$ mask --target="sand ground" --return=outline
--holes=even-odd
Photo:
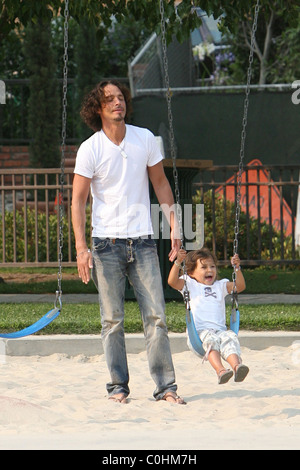
[[[115,404],[107,400],[105,385],[109,378],[103,355],[88,357],[83,355],[72,357],[60,353],[45,357],[37,356],[3,357],[0,366],[0,449],[114,449],[123,450],[154,449],[158,450],[219,449],[300,449],[300,343],[286,347],[273,346],[260,351],[242,348],[243,360],[250,368],[250,373],[245,382],[239,384],[232,381],[225,385],[218,385],[216,375],[208,363],[203,363],[188,350],[173,355],[179,394],[185,398],[187,405],[183,406],[153,400],[154,383],[149,375],[146,353],[128,354],[131,393],[128,405]]]

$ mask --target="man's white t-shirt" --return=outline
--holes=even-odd
[[[197,332],[208,329],[227,331],[226,322],[226,315],[225,298],[228,294],[227,289],[227,285],[228,279],[216,280],[212,286],[207,286],[186,275],[186,282],[190,295],[190,304]],[[180,293],[184,294],[185,287]]]
[[[119,147],[111,141],[102,130],[94,134],[88,139],[82,143],[78,151],[74,173],[91,179],[91,188],[93,200],[92,223],[93,228],[92,236],[103,238],[126,238],[153,235],[150,207],[149,182],[147,168],[155,165],[160,162],[163,158],[154,136],[149,130],[126,124],[126,135]]]

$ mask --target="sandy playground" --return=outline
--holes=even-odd
[[[149,375],[146,353],[128,354],[131,392],[129,403],[124,405],[108,401],[104,384],[109,380],[104,355],[89,357],[82,356],[70,357],[63,354],[56,354],[45,357],[36,356],[26,357],[2,357],[0,387],[0,449],[114,449],[123,450],[154,449],[158,450],[221,449],[300,449],[300,343],[287,347],[273,347],[260,351],[242,348],[244,362],[250,367],[250,373],[245,382],[238,384],[232,381],[225,385],[218,385],[216,376],[208,362],[204,364],[188,350],[173,355],[180,395],[187,401],[186,407],[161,401],[156,403],[152,397],[154,385]]]

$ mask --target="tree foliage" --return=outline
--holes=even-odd
[[[30,96],[28,104],[29,111],[28,118],[29,135],[31,136],[30,151],[30,158],[31,166],[35,168],[46,168],[57,167],[60,159],[59,148],[59,98],[55,74],[56,68],[54,51],[51,47],[51,36],[50,21],[43,20],[39,19],[38,23],[34,27],[31,25],[26,27],[26,31],[24,45],[24,52],[27,65],[30,75]]]
[[[70,15],[79,22],[84,18],[97,27],[104,24],[107,28],[112,25],[113,17],[119,22],[131,15],[136,21],[143,20],[145,27],[159,32],[160,24],[160,6],[158,1],[154,2],[150,0],[121,0],[101,2],[97,0],[69,0],[69,7]],[[48,20],[59,14],[64,14],[64,3],[60,0],[31,0],[30,2],[15,0],[1,0],[0,5],[0,41],[13,29],[32,22],[37,23],[39,19]],[[174,33],[180,37],[185,34],[188,34],[191,29],[199,25],[200,21],[191,11],[192,4],[192,0],[184,0],[175,13],[175,0],[168,1],[164,0],[165,15],[168,20],[168,37],[171,38]],[[103,33],[103,29],[99,29],[99,34]]]
[[[243,43],[249,43],[249,35],[247,31],[253,18],[253,13],[256,1],[252,0],[182,0],[175,9],[175,0],[163,0],[166,23],[167,39],[169,43],[175,33],[179,42],[188,37],[191,31],[201,25],[201,20],[195,13],[195,7],[199,7],[216,18],[221,18],[220,27],[225,31],[237,36],[244,27],[244,34]],[[96,0],[69,0],[69,7],[70,15],[79,23],[85,21],[96,27],[99,40],[103,39],[107,30],[115,19],[120,24],[126,19],[132,18],[136,21],[143,21],[145,28],[159,33],[161,29],[160,6],[160,0],[107,0],[103,2]],[[300,8],[298,0],[260,0],[260,24],[258,34],[262,40],[257,42],[255,52],[260,62],[260,83],[265,82],[269,58],[271,53],[276,51],[276,39],[273,35],[274,28],[278,28],[277,18],[284,18],[284,22],[278,36],[287,28],[297,28]],[[65,3],[61,0],[33,0],[29,1],[9,0],[0,0],[0,43],[11,31],[31,23],[37,24],[39,20],[48,21],[55,16],[64,14],[64,7]]]
[[[217,18],[224,14],[223,24],[232,31],[237,27],[235,19],[238,15],[240,19],[246,18],[255,4],[254,0],[183,0],[175,10],[175,0],[163,0],[166,19],[168,19],[168,34],[175,33],[179,36],[185,35],[199,24],[199,20],[194,13],[194,7],[198,7]],[[124,18],[132,15],[137,20],[143,20],[146,27],[154,30],[159,29],[160,21],[160,2],[151,0],[107,0],[103,2],[96,0],[69,0],[70,15],[78,21],[84,18],[97,25],[103,24],[107,26],[111,25],[113,15],[119,22]],[[31,22],[37,23],[39,19],[50,19],[59,13],[63,14],[65,4],[60,0],[33,0],[29,1],[9,0],[0,0],[0,29],[2,37],[18,25],[26,25]],[[284,10],[290,14],[290,21],[296,23],[294,13],[299,7],[299,0],[276,0],[276,10]],[[274,0],[260,0],[261,8],[267,11],[274,9]]]
[[[258,19],[257,29],[254,42],[254,63],[253,68],[255,76],[253,81],[263,85],[267,83],[282,82],[293,80],[290,73],[286,74],[288,68],[291,72],[291,67],[286,67],[290,61],[296,63],[296,67],[293,67],[293,72],[296,73],[299,53],[300,53],[299,30],[300,8],[295,2],[283,2],[279,0],[261,1]],[[221,29],[227,34],[228,42],[235,56],[235,62],[232,68],[232,79],[234,83],[245,82],[248,63],[248,57],[251,46],[251,32],[254,16],[254,9],[249,8],[249,13],[242,15],[238,9],[232,10],[231,25],[226,25],[225,18],[222,21]],[[282,65],[284,60],[284,68]]]

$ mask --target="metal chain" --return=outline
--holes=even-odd
[[[170,87],[170,83],[168,67],[167,46],[166,33],[166,29],[165,10],[163,0],[160,0],[161,29],[162,33],[162,44],[163,60],[164,76],[166,91],[167,108],[168,112],[169,134],[170,145],[171,155],[173,167],[173,175],[175,187],[175,196],[177,217],[179,226],[181,245],[182,249],[184,245],[184,240],[182,218],[182,211],[180,201],[180,195],[179,184],[178,171],[176,165],[176,160],[177,154],[175,142],[174,128],[173,124],[172,101],[172,92]]]
[[[166,28],[165,12],[163,0],[160,0],[161,27],[162,35],[162,43],[163,61],[164,75],[166,90],[166,95],[168,115],[170,145],[173,168],[173,176],[175,187],[175,192],[176,210],[180,233],[181,244],[181,248],[184,248],[184,240],[182,218],[182,210],[180,202],[180,196],[178,172],[176,164],[177,153],[176,149],[173,123],[172,102],[172,92],[170,86],[168,62],[167,51]],[[190,310],[190,294],[187,286],[185,262],[183,262],[183,270],[185,286],[184,291],[184,300],[188,313]]]
[[[235,219],[234,238],[233,247],[233,253],[234,255],[238,253],[238,246],[239,224],[241,208],[240,204],[241,200],[241,192],[242,180],[243,166],[245,154],[246,131],[248,118],[249,102],[250,88],[252,75],[253,55],[254,57],[255,40],[257,28],[258,18],[260,7],[260,0],[257,0],[255,8],[254,19],[252,27],[251,36],[251,45],[249,57],[249,62],[247,74],[247,79],[246,94],[244,102],[244,111],[242,125],[240,157],[239,170],[238,174],[237,187],[236,208]],[[235,286],[236,280],[236,273],[233,269],[232,279]]]
[[[58,289],[56,293],[56,305],[58,301],[61,308],[62,302],[61,298],[62,294],[62,272],[63,250],[63,227],[64,205],[64,195],[65,173],[65,156],[66,138],[67,116],[67,97],[68,75],[68,38],[69,16],[69,0],[65,0],[64,21],[64,53],[63,60],[64,64],[63,69],[63,89],[62,112],[62,132],[61,136],[62,140],[61,147],[61,162],[60,185],[60,189],[58,201],[59,207],[59,235],[58,258],[59,267],[58,268]]]

